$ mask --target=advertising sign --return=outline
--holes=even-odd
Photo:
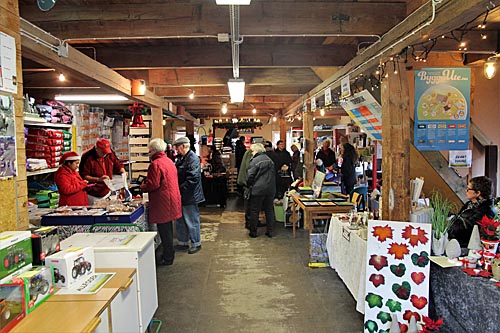
[[[423,151],[440,150],[467,150],[469,145],[470,109],[470,81],[471,73],[469,68],[427,68],[415,72],[415,96],[414,107],[415,113],[414,144],[416,148]]]

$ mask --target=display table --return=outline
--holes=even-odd
[[[303,210],[304,214],[304,223],[307,227],[309,231],[309,235],[312,231],[313,225],[312,221],[316,216],[323,215],[323,216],[330,215],[333,213],[348,213],[354,208],[354,204],[342,204],[342,205],[332,202],[328,205],[325,205],[325,201],[321,202],[317,202],[317,204],[309,204],[313,201],[302,196],[291,196],[290,204],[292,211],[292,220],[293,234],[294,238],[296,237],[297,211],[297,207]]]
[[[157,284],[156,275],[154,240],[157,232],[138,232],[132,233],[124,232],[122,233],[81,233],[75,234],[61,242],[61,249],[65,250],[72,247],[85,247],[90,246],[94,248],[96,268],[135,268],[137,273],[137,291],[139,310],[139,332],[145,332],[158,306]]]
[[[432,262],[430,274],[430,315],[437,318],[444,318],[444,323],[441,332],[457,333],[455,332],[474,333],[481,332],[496,333],[500,333],[500,288],[495,286],[493,282],[486,278],[478,277],[472,277],[461,271],[461,267],[442,268]]]
[[[359,236],[359,230],[349,230],[349,221],[341,222],[338,217],[332,216],[327,238],[327,249],[330,266],[334,269],[345,284],[356,301],[356,310],[361,313],[364,313],[365,284],[366,266],[366,260],[367,242]]]

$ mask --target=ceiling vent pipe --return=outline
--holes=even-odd
[[[240,16],[239,5],[229,5],[230,17],[230,26],[231,42],[232,56],[233,76],[235,79],[239,78],[239,45],[243,42],[240,38],[239,25]]]

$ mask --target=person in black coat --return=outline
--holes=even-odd
[[[471,237],[473,228],[485,215],[491,219],[496,215],[492,208],[493,202],[491,198],[492,182],[488,177],[482,176],[471,178],[467,186],[466,193],[467,201],[460,210],[452,219],[452,224],[449,233],[449,239],[457,239],[457,240],[462,248],[466,248]]]
[[[316,155],[315,160],[319,159],[322,160],[323,164],[324,167],[329,170],[335,169],[335,165],[336,159],[335,152],[330,148],[331,142],[330,144],[330,140],[327,139],[322,142],[322,148],[318,151]]]
[[[236,167],[239,171],[243,157],[246,151],[246,147],[244,143],[245,142],[245,138],[244,136],[240,136],[240,138],[236,141],[235,150],[235,157]]]
[[[354,147],[350,143],[346,142],[341,145],[342,162],[340,170],[342,174],[342,178],[346,194],[350,195],[354,187],[357,182],[357,178],[355,168],[356,162],[357,164],[358,155]]]
[[[272,238],[275,219],[273,202],[276,189],[275,172],[275,167],[273,161],[266,155],[264,145],[257,143],[250,146],[253,156],[250,161],[247,173],[247,186],[244,197],[248,198],[250,207],[250,219],[249,223],[250,231],[249,236],[253,238],[257,237],[258,217],[260,211],[264,210],[266,218],[267,236]]]

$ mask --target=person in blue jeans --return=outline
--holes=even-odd
[[[176,229],[178,244],[180,248],[187,249],[190,241],[191,246],[188,250],[188,254],[193,254],[201,250],[200,219],[198,204],[205,201],[202,185],[201,170],[199,157],[190,149],[190,140],[186,137],[182,137],[175,140],[174,144],[179,155],[176,164],[178,175],[178,180],[182,204],[182,217],[176,221]]]

